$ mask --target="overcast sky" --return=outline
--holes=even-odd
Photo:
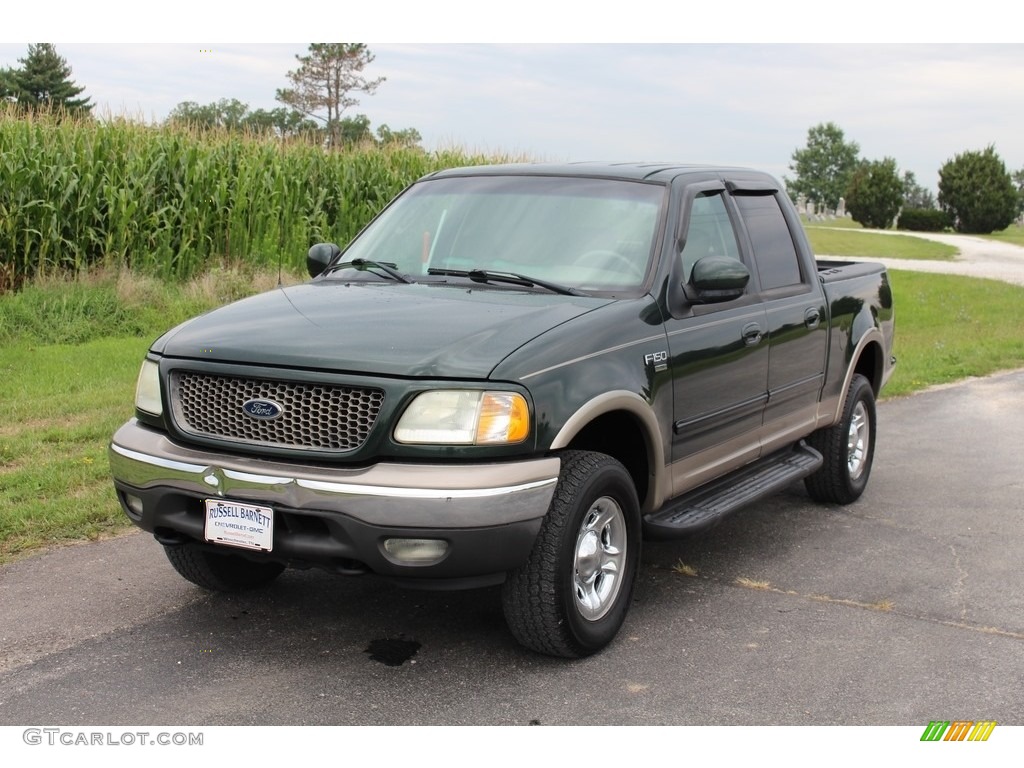
[[[401,24],[382,17],[360,19],[355,30],[376,56],[366,74],[387,78],[374,95],[366,96],[348,114],[366,113],[374,127],[417,128],[428,149],[450,146],[519,155],[543,161],[602,159],[702,162],[753,166],[785,177],[794,150],[804,145],[810,126],[835,121],[868,159],[895,158],[901,169],[914,171],[920,184],[936,189],[938,168],[957,153],[994,146],[1011,171],[1024,167],[1024,44],[983,42],[1006,34],[1002,26],[980,30],[967,21],[922,32],[890,11],[888,27],[847,25],[853,34],[836,36],[823,2],[783,17],[787,25],[813,12],[817,30],[800,26],[804,34],[781,33],[778,17],[762,30],[753,15],[727,29],[731,34],[694,34],[721,21],[721,17],[654,18],[650,13],[634,13],[630,23],[609,19],[580,31],[566,14],[544,17],[554,25],[490,18],[461,31],[449,15],[418,26],[419,16],[402,14],[404,3],[390,4]],[[144,26],[141,35],[114,27],[96,27],[96,15],[79,25],[67,16],[55,31],[30,16],[2,33],[4,38],[69,40],[55,45],[101,113],[125,114],[145,120],[162,120],[177,103],[237,98],[253,109],[279,107],[273,96],[311,40],[325,35],[334,25],[275,23],[255,2],[241,27],[222,18],[203,17],[208,23],[188,26],[189,2],[172,21]],[[194,31],[233,40],[297,39],[297,43],[169,43],[164,39],[187,39]],[[0,66],[16,66],[28,44],[16,41],[0,43]],[[642,11],[663,7],[643,1],[618,6]],[[777,39],[823,39],[827,44],[755,41]],[[546,5],[530,1],[518,7],[541,14]],[[69,42],[120,36],[122,43]],[[452,9],[488,7],[451,0]],[[867,0],[860,11],[878,13],[874,0]],[[616,39],[616,31],[631,43],[588,42]],[[858,37],[879,42],[841,43]],[[122,42],[137,36],[155,42]],[[538,40],[533,43],[511,43],[509,39]]]

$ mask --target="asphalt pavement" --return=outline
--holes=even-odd
[[[142,533],[50,552],[0,568],[0,726],[50,722],[68,725],[528,725],[926,725],[933,720],[994,720],[1003,725],[1024,725],[1024,575],[1020,566],[1024,513],[1021,447],[1024,443],[1024,370],[959,384],[880,404],[876,461],[869,487],[859,502],[849,506],[816,505],[799,485],[730,518],[699,539],[646,545],[634,604],[622,633],[606,651],[578,662],[546,658],[518,647],[503,624],[497,588],[445,594],[404,590],[369,578],[346,579],[317,572],[287,572],[268,590],[238,595],[211,595],[177,577],[154,540]]]

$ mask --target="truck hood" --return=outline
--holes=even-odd
[[[189,321],[164,335],[153,346],[153,352],[167,356],[261,365],[412,377],[485,379],[502,359],[543,332],[607,303],[610,299],[570,296],[456,284],[408,284],[325,280],[279,289],[225,306]]]

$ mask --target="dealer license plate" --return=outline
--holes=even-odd
[[[273,547],[273,525],[274,513],[271,508],[219,499],[206,499],[205,504],[205,537],[207,541],[219,544],[253,550],[270,552]]]

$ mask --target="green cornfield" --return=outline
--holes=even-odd
[[[429,153],[417,148],[364,147],[333,153],[303,142],[285,143],[273,137],[195,131],[180,127],[158,127],[121,119],[99,121],[22,115],[0,109],[0,294],[36,277],[58,273],[77,273],[97,267],[126,268],[166,279],[185,279],[223,262],[301,268],[310,245],[326,240],[344,244],[400,190],[422,175],[442,168],[508,160],[452,150]]]

